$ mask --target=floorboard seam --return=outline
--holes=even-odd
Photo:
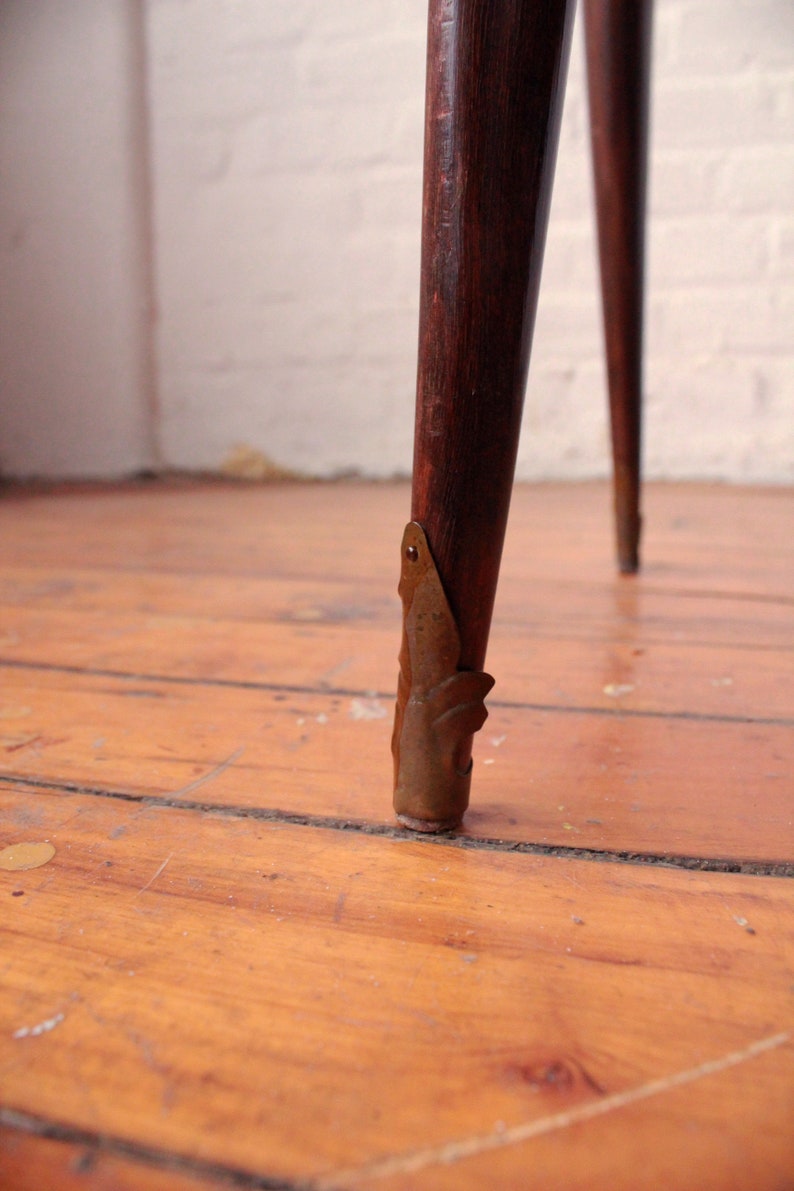
[[[190,1175],[197,1178],[251,1191],[306,1191],[312,1184],[307,1181],[287,1180],[273,1176],[263,1175],[230,1165],[188,1156],[114,1136],[67,1125],[39,1116],[0,1106],[0,1126],[45,1139],[84,1147],[86,1151],[84,1170],[90,1170],[93,1161],[102,1154],[120,1157],[154,1168]]]
[[[82,675],[88,678],[107,678],[130,682],[152,682],[183,686],[208,687],[343,698],[371,698],[393,701],[396,692],[357,688],[312,686],[217,678],[200,678],[176,675],[166,675],[11,660],[0,657],[0,667],[21,670]],[[685,710],[671,711],[590,705],[575,706],[496,699],[488,699],[488,706],[493,709],[520,710],[582,716],[596,716],[615,719],[629,718],[662,719],[700,723],[742,724],[764,726],[794,727],[794,717],[771,717],[694,712]]]
[[[663,867],[677,870],[773,877],[787,879],[794,878],[794,862],[741,860],[674,854],[657,854],[639,851],[594,849],[446,833],[419,836],[395,825],[339,817],[288,811],[278,808],[227,805],[128,791],[106,789],[79,784],[0,774],[0,786],[12,786],[122,801],[160,809],[184,811],[226,818],[251,819],[260,822],[335,831],[432,846],[453,847],[466,850],[542,856],[562,859],[652,867]]]

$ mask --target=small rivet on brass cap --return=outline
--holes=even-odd
[[[410,562],[414,562],[418,561],[419,557],[419,552],[416,546],[411,545],[406,548],[406,556]]]

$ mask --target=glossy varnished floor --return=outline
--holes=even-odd
[[[55,855],[38,868],[0,870],[0,1186],[4,1190],[199,1191],[203,1188],[428,1189],[792,1189],[794,1181],[794,492],[653,485],[647,492],[644,574],[623,580],[613,574],[608,495],[605,485],[516,489],[488,663],[497,681],[476,753],[472,811],[460,836],[417,840],[391,825],[389,741],[399,639],[398,546],[409,503],[406,486],[156,484],[113,489],[3,494],[0,510],[0,864],[10,845],[52,843]]]

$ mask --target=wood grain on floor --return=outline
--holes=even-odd
[[[612,574],[608,489],[598,484],[516,489],[488,664],[498,680],[477,745],[472,809],[459,836],[419,840],[395,828],[390,811],[390,732],[400,627],[395,578],[408,494],[404,485],[160,484],[7,494],[0,502],[0,847],[50,840],[56,854],[36,869],[0,871],[0,1188],[196,1190],[202,1187],[341,1188],[784,1188],[794,1186],[794,501],[791,491],[649,486],[644,573],[622,580]]]

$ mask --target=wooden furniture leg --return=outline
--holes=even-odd
[[[636,572],[639,562],[643,327],[644,246],[652,0],[585,0],[584,8],[591,128],[614,470],[614,493],[618,562],[622,573]]]
[[[471,772],[471,739],[487,715],[482,700],[494,681],[482,673],[510,498],[542,262],[574,5],[562,0],[431,0],[428,45],[419,351],[412,512],[403,540],[401,581],[404,627],[393,749],[395,764],[395,809],[402,824],[435,832],[458,824],[467,806]]]

